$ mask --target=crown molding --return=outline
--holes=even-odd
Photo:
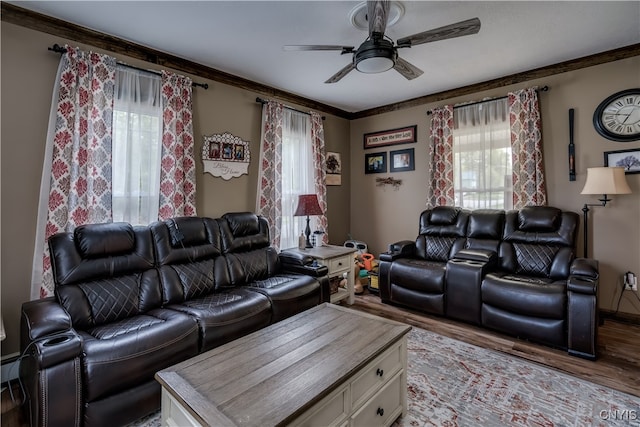
[[[1,2],[1,21],[72,40],[108,51],[197,76],[257,93],[263,96],[270,97],[350,120],[373,116],[435,102],[506,86],[605,63],[633,57],[640,56],[640,44],[635,44],[535,69],[461,87],[357,112],[350,112],[240,77],[172,55],[58,19],[28,10],[8,3]]]

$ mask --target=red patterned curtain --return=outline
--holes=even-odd
[[[323,239],[324,243],[328,243],[328,221],[326,213],[327,209],[326,184],[326,171],[325,167],[326,161],[325,146],[323,124],[321,115],[315,112],[311,112],[311,132],[313,156],[315,169],[314,174],[315,193],[316,193],[320,207],[324,215],[316,216],[316,223],[319,229],[324,230]]]
[[[112,203],[111,188],[112,121],[116,62],[115,58],[91,52],[84,52],[76,48],[65,46],[66,51],[61,58],[50,119],[44,174],[51,173],[48,184],[44,175],[41,193],[41,211],[39,215],[32,281],[32,299],[45,297],[53,294],[53,281],[47,239],[55,233],[72,230],[77,226],[89,223],[102,223],[111,221]]]
[[[427,201],[426,205],[432,208],[438,206],[452,206],[455,204],[453,163],[453,130],[454,124],[453,117],[454,109],[452,105],[447,105],[432,111],[430,134],[430,159],[431,171],[430,185],[428,189]]]
[[[268,101],[263,108],[262,135],[261,144],[257,194],[256,213],[265,217],[270,225],[271,242],[276,248],[280,248],[281,227],[282,209],[280,203],[282,196],[282,191],[280,185],[282,178],[282,145],[283,105],[273,101]]]
[[[192,116],[192,82],[190,78],[163,71],[162,76],[163,131],[162,140],[162,150],[160,184],[160,203],[158,216],[160,220],[181,216],[196,216],[196,204],[195,200],[196,190],[195,161]]]
[[[508,93],[508,98],[513,164],[512,168],[513,178],[513,209],[519,209],[528,205],[546,205],[547,201],[543,157],[540,107],[536,87]]]

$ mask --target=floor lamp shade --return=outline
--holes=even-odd
[[[593,168],[588,168],[586,182],[581,194],[601,194],[605,195],[610,194],[630,194],[631,190],[627,183],[623,167],[595,167]]]
[[[603,198],[599,200],[600,204],[585,204],[582,209],[584,216],[584,241],[583,256],[588,258],[588,216],[589,206],[606,206],[607,202],[612,201],[606,196],[613,194],[630,194],[631,190],[627,183],[625,176],[624,168],[620,167],[595,167],[587,169],[587,176],[585,184],[581,194],[602,194]]]
[[[313,246],[310,241],[309,237],[311,232],[309,223],[310,219],[309,216],[322,215],[323,213],[318,201],[317,194],[307,194],[303,195],[298,195],[298,204],[294,216],[307,216],[305,233],[306,239],[306,248],[312,248]]]

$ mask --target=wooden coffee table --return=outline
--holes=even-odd
[[[406,411],[407,334],[410,326],[336,305],[325,303],[157,373],[156,378],[162,386],[162,424],[166,426],[279,426],[284,425],[317,426],[360,426],[389,425]]]

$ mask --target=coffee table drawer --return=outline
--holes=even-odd
[[[299,423],[296,419],[291,426],[312,427],[340,426],[347,420],[349,412],[349,405],[348,396],[349,386],[347,385],[330,394],[308,411],[309,416],[303,416],[304,418]]]
[[[387,350],[372,362],[363,370],[362,374],[353,381],[352,390],[352,401],[355,407],[359,406],[362,402],[368,399],[393,376],[402,369],[403,363],[402,354],[402,342],[400,342]]]
[[[398,372],[394,378],[388,383],[361,408],[352,418],[351,426],[356,427],[360,426],[364,427],[383,426],[388,426],[401,414],[403,407],[401,400],[402,372]]]

